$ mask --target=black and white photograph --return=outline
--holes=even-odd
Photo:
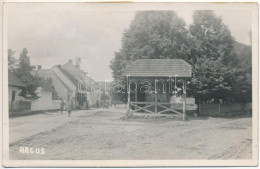
[[[120,3],[56,2],[34,3],[5,2],[3,6],[3,144],[4,166],[9,167],[105,167],[118,166],[123,167],[152,166],[258,166],[258,14],[257,3],[148,3]]]

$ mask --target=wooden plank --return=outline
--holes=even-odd
[[[155,104],[155,102],[132,102],[130,103],[139,104]]]
[[[168,118],[173,117],[183,118],[182,117],[182,116],[175,114],[157,114],[159,113],[155,114],[155,113],[152,114],[148,113],[150,114],[138,113],[134,113],[138,116],[142,116],[155,117],[170,117]]]
[[[139,105],[132,105],[136,107],[135,108],[138,108],[138,109],[133,110],[136,112],[140,110],[145,110],[149,107],[154,106],[152,105],[148,105],[144,107],[140,107],[139,109],[137,106]],[[149,110],[148,109],[148,111],[149,111]]]
[[[158,104],[158,106],[159,106],[166,109],[181,115],[183,114],[175,110],[165,106]],[[161,111],[158,113],[162,113],[163,112]],[[166,111],[164,110],[163,110],[164,113]]]
[[[141,110],[148,111],[146,112],[155,113],[151,111],[137,105],[132,105],[140,109]],[[148,106],[153,106],[151,105],[150,105]]]
[[[175,115],[181,117],[183,116],[183,114],[178,112],[178,113],[176,113],[177,111],[173,111],[174,110],[170,109],[168,109],[158,112],[158,114],[161,114],[167,111],[172,111],[175,113],[177,114],[174,114]]]

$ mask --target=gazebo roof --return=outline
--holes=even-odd
[[[182,77],[191,77],[192,75],[192,69],[190,64],[189,64],[185,61],[181,59],[139,59],[135,61],[130,65],[125,68],[123,75],[124,76],[147,77],[167,77],[171,76],[171,77],[175,76]]]

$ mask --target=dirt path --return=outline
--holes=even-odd
[[[67,113],[65,110],[62,115],[59,111],[55,112],[47,112],[43,114],[41,114],[26,116],[12,118],[11,117],[9,121],[10,127],[10,132],[9,142],[10,144],[14,144],[18,141],[25,139],[40,133],[48,131],[55,128],[63,125],[71,120],[75,119],[76,118],[80,115],[86,113],[86,111],[78,111],[74,114],[72,118],[68,118]],[[88,113],[93,113],[93,111],[89,110]]]
[[[141,159],[145,160],[154,159],[248,159],[252,157],[251,118],[226,119],[220,118],[214,118],[185,121],[161,118],[159,119],[134,119],[128,120],[122,119],[125,112],[123,109],[116,109],[99,109],[88,112],[80,112],[71,119],[52,129],[16,142],[10,146],[10,159],[44,159],[57,160],[66,159],[85,160],[83,159],[96,160],[123,159],[128,160]],[[19,153],[19,147],[32,147],[45,149],[45,155],[25,154]]]

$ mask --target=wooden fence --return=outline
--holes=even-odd
[[[245,112],[250,112],[252,109],[252,103],[248,103],[244,104],[240,103],[236,103],[232,104],[199,104],[198,109],[198,111],[199,115],[208,116],[220,116],[228,114],[239,114]]]
[[[9,106],[9,110],[30,110],[31,108],[31,102],[29,101],[14,101],[16,102],[11,102]]]

